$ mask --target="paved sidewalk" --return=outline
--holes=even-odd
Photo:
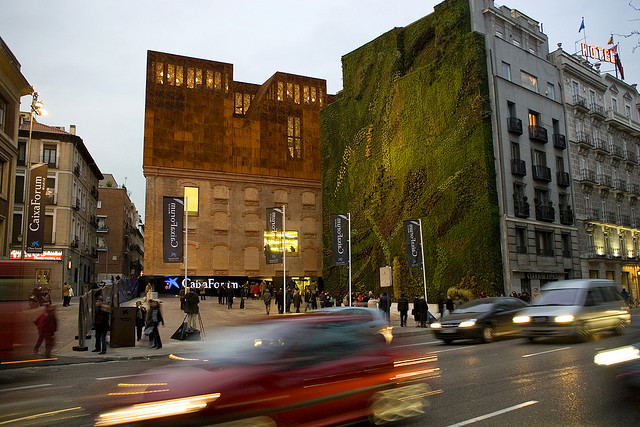
[[[173,295],[159,295],[165,326],[159,328],[163,345],[162,349],[153,349],[146,336],[133,347],[109,347],[106,354],[100,355],[91,351],[95,346],[95,333],[91,330],[91,338],[84,341],[89,351],[74,351],[73,347],[78,346],[77,334],[78,312],[77,298],[73,298],[71,306],[65,308],[60,304],[56,304],[58,324],[58,330],[52,356],[55,360],[45,361],[42,347],[39,355],[34,355],[32,349],[37,338],[36,329],[33,322],[43,308],[30,310],[25,308],[21,315],[21,323],[24,329],[21,333],[22,351],[16,351],[11,355],[3,355],[1,369],[50,364],[63,364],[93,361],[140,359],[165,356],[172,354],[187,354],[201,346],[213,342],[216,331],[222,327],[238,325],[267,318],[262,300],[245,300],[245,309],[239,309],[240,300],[236,298],[232,309],[228,309],[226,304],[219,304],[217,297],[209,297],[204,301],[200,301],[200,311],[205,333],[202,341],[182,341],[171,339],[171,336],[182,323],[185,314],[181,311],[178,297]],[[410,315],[407,327],[400,327],[399,313],[393,307],[391,315],[391,325],[395,336],[430,334],[430,329],[417,327]],[[278,317],[276,306],[272,302],[270,317]],[[138,298],[122,304],[122,306],[134,306]],[[20,362],[26,360],[30,362],[14,363],[6,362]]]

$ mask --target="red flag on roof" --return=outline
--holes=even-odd
[[[624,76],[623,67],[620,60],[618,53],[615,53],[615,63],[618,70],[620,74],[622,80],[624,80]]]

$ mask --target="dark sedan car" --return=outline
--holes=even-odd
[[[393,421],[423,413],[427,406],[426,397],[437,392],[429,383],[438,376],[437,356],[423,350],[415,353],[389,346],[382,335],[371,325],[366,316],[335,313],[314,313],[279,317],[231,329],[213,341],[198,359],[146,373],[142,382],[121,382],[109,395],[111,410],[103,411],[95,425],[135,424],[156,425],[205,425],[220,424],[231,426],[341,425],[368,418],[376,424]]]
[[[431,327],[436,337],[448,344],[455,340],[468,339],[478,339],[484,342],[492,342],[495,337],[517,333],[518,329],[513,323],[512,319],[515,313],[529,305],[525,302],[517,298],[505,297],[492,297],[472,300],[455,309],[453,313],[443,317],[440,321],[432,323]]]

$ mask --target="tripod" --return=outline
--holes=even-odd
[[[199,312],[197,313],[198,323],[200,328],[199,331],[201,335],[201,337],[205,337],[205,332],[203,322],[200,314]],[[188,319],[189,314],[185,314],[185,316],[183,320],[183,325],[187,325],[187,329],[183,332],[187,334],[194,332],[186,332],[189,330],[189,326],[187,322],[187,317]]]

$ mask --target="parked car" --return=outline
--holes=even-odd
[[[551,282],[543,286],[541,290],[541,295],[534,299],[531,306],[518,313],[513,320],[521,328],[521,333],[532,341],[538,337],[572,336],[579,341],[585,341],[595,332],[610,330],[618,334],[622,334],[630,323],[630,314],[627,306],[618,293],[614,281],[602,279],[576,279]]]
[[[375,423],[389,422],[421,414],[426,410],[428,396],[435,393],[432,381],[438,378],[437,356],[427,351],[388,346],[381,334],[371,327],[366,316],[335,313],[311,313],[286,316],[234,328],[212,340],[205,352],[195,361],[177,361],[165,368],[144,373],[139,384],[120,380],[108,396],[109,408],[96,419],[96,425],[134,424],[157,425],[209,425],[221,423],[228,425],[274,426],[347,424],[368,418]]]
[[[507,297],[492,297],[472,300],[455,309],[454,312],[429,325],[437,338],[448,344],[454,340],[467,339],[478,339],[484,342],[491,342],[498,336],[505,336],[518,332],[518,328],[513,322],[513,316],[520,310],[528,306],[527,303],[517,298]]]

